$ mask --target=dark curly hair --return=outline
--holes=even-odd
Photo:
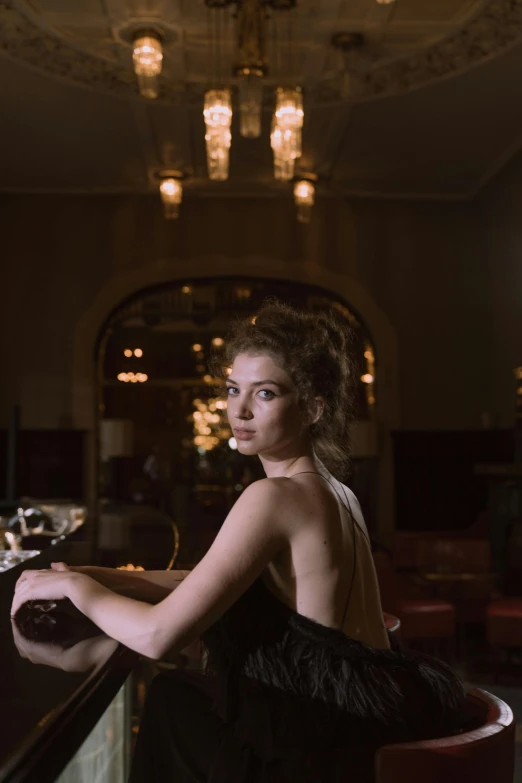
[[[306,411],[316,396],[323,396],[325,407],[320,419],[309,427],[315,453],[333,475],[340,479],[344,479],[349,468],[350,446],[350,427],[353,417],[353,384],[355,366],[352,348],[353,334],[346,320],[334,311],[305,312],[274,299],[267,299],[254,317],[240,320],[235,323],[222,351],[214,355],[211,362],[211,371],[224,387],[227,371],[238,354],[245,353],[253,355],[267,353],[279,360],[290,376],[297,390],[300,405]]]

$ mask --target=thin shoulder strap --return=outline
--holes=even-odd
[[[348,595],[340,628],[343,628],[353,588],[355,578],[357,558],[357,550],[355,530],[356,523],[347,494],[342,484],[343,493],[346,503],[343,502],[343,498],[337,490],[335,486],[327,477],[316,471],[302,471],[291,476],[301,475],[307,473],[317,475],[326,480],[333,489],[342,504],[349,513],[352,523],[353,554],[352,569],[352,573]]]

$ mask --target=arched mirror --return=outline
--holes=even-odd
[[[177,568],[197,562],[209,547],[234,501],[250,482],[265,475],[258,460],[240,455],[227,422],[225,401],[217,399],[207,363],[212,350],[221,350],[232,320],[253,315],[267,297],[273,296],[307,310],[336,310],[349,321],[355,334],[354,349],[359,370],[356,385],[356,418],[351,485],[359,496],[371,530],[376,518],[376,454],[371,435],[375,416],[375,356],[372,340],[363,322],[347,303],[318,288],[292,282],[242,278],[180,281],[138,293],[115,309],[101,333],[98,344],[101,511],[98,540],[105,564],[118,565],[124,553],[134,566],[138,558],[147,567],[166,567],[172,560],[174,539],[168,523],[174,521],[180,544],[175,553]],[[157,527],[156,537],[132,533],[134,523],[129,519],[147,519],[147,514]],[[163,556],[154,557],[160,547]]]

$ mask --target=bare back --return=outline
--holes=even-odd
[[[346,635],[378,648],[385,649],[390,646],[383,618],[378,585],[366,526],[356,496],[346,487],[332,479],[333,487],[321,476],[307,473],[284,479],[286,502],[280,512],[288,523],[288,547],[282,550],[268,566],[264,580],[268,588],[282,601],[296,611],[328,627],[341,628]],[[356,551],[354,572],[354,546]],[[344,502],[340,502],[337,492]]]

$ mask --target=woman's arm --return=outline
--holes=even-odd
[[[191,572],[184,570],[160,571],[130,571],[94,566],[77,566],[73,567],[62,565],[70,570],[84,574],[90,577],[100,584],[120,595],[155,604],[167,597],[183,580]],[[61,563],[53,563],[52,567],[56,570],[61,570]]]
[[[15,596],[13,612],[24,602],[38,597],[55,599],[66,596],[104,632],[134,650],[150,658],[159,659],[170,649],[182,650],[214,623],[241,595],[262,572],[265,567],[288,542],[288,534],[284,528],[286,496],[278,479],[264,479],[249,486],[240,497],[229,514],[210,549],[202,560],[168,597],[153,607],[132,599],[120,596],[81,573],[35,571],[22,574]]]

